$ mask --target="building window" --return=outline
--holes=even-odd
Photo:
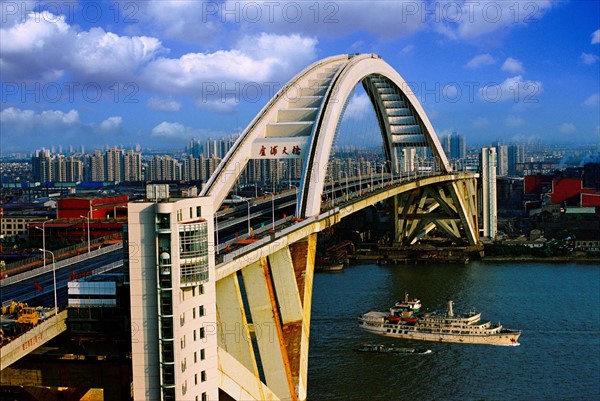
[[[206,222],[198,222],[190,224],[183,224],[179,226],[180,265],[180,283],[183,285],[190,283],[196,283],[208,280],[208,239],[207,226]],[[193,287],[193,292],[195,295],[195,290]]]
[[[204,327],[201,327],[200,330],[200,338],[203,339],[205,338],[205,331]]]
[[[196,329],[195,331],[194,329],[193,334],[194,341],[196,341]]]
[[[206,371],[201,371],[201,382],[205,382],[207,379],[206,375]]]
[[[200,295],[204,294],[204,288],[203,284],[201,284],[197,287],[199,288],[199,293]]]
[[[185,311],[180,317],[180,326],[184,326],[185,322]]]
[[[200,360],[204,360],[205,358],[205,349],[201,349],[200,352]]]
[[[198,381],[197,374],[194,374],[194,382],[196,386],[198,383]]]
[[[199,309],[199,315],[200,317],[205,316],[205,309],[203,305],[200,305],[198,309]]]
[[[185,334],[181,339],[181,349],[184,349],[185,347]]]
[[[197,318],[196,317],[196,312],[195,308],[191,311],[193,311],[193,319]]]
[[[178,222],[182,221],[182,211],[183,210],[179,209],[177,211],[177,220]]]
[[[201,217],[201,208],[202,207],[198,206],[196,208],[196,217]]]
[[[197,363],[197,352],[194,352],[194,363]]]
[[[201,395],[201,401],[208,401],[208,397],[206,392],[203,392]]]

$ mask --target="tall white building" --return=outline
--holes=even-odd
[[[493,239],[497,236],[497,207],[496,184],[496,172],[497,156],[495,147],[482,147],[481,160],[482,194],[483,236]]]
[[[218,399],[217,330],[214,257],[212,253],[213,245],[213,206],[210,198],[196,197],[171,201],[167,199],[128,204],[128,251],[131,299],[133,386],[134,401],[172,401],[176,400],[205,401]]]

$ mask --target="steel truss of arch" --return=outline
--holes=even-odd
[[[373,104],[381,131],[386,155],[393,173],[399,173],[399,148],[427,147],[436,163],[435,169],[442,177],[405,183],[406,187],[391,186],[388,190],[375,192],[354,204],[355,210],[386,199],[394,199],[398,220],[396,228],[398,239],[404,243],[411,243],[436,226],[457,241],[463,240],[471,244],[479,242],[477,225],[474,178],[453,173],[433,128],[417,99],[397,72],[374,54],[335,56],[318,61],[299,73],[275,95],[244,130],[202,191],[201,196],[211,197],[215,206],[222,203],[251,159],[270,158],[302,158],[303,170],[297,201],[296,216],[304,218],[301,228],[281,236],[274,232],[272,241],[248,255],[241,255],[217,267],[216,289],[219,389],[235,399],[280,400],[305,400],[307,396],[308,348],[310,337],[310,318],[317,233],[344,215],[352,213],[352,205],[342,211],[327,213],[327,225],[320,220],[321,200],[330,153],[346,105],[356,86],[361,83]]]

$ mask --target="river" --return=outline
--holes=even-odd
[[[309,363],[308,400],[313,401],[352,400],[363,401],[422,400],[600,400],[600,266],[592,264],[510,263],[492,263],[472,262],[466,265],[383,265],[369,264],[351,265],[339,273],[317,273],[314,280]],[[423,310],[443,308],[452,299],[455,311],[476,309],[482,313],[483,320],[500,321],[505,327],[522,330],[519,346],[511,347],[409,341],[384,337],[364,332],[358,328],[357,316],[370,310],[386,310],[406,292],[422,301]],[[358,353],[352,350],[363,342],[431,349],[432,354],[384,354]]]

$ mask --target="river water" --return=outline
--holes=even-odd
[[[308,399],[312,401],[351,400],[363,401],[386,400],[600,400],[600,266],[590,264],[494,263],[472,262],[466,265],[383,265],[369,264],[351,265],[339,273],[316,273],[314,282],[309,363]],[[441,343],[402,340],[374,335],[358,329],[357,316],[370,310],[384,311],[396,301],[404,297],[405,291],[422,301],[422,310],[443,308],[453,299],[456,312],[474,309],[482,313],[482,319],[502,323],[505,327],[522,330],[519,346],[511,347]],[[352,350],[363,342],[431,349],[431,354],[383,354],[359,353]]]

